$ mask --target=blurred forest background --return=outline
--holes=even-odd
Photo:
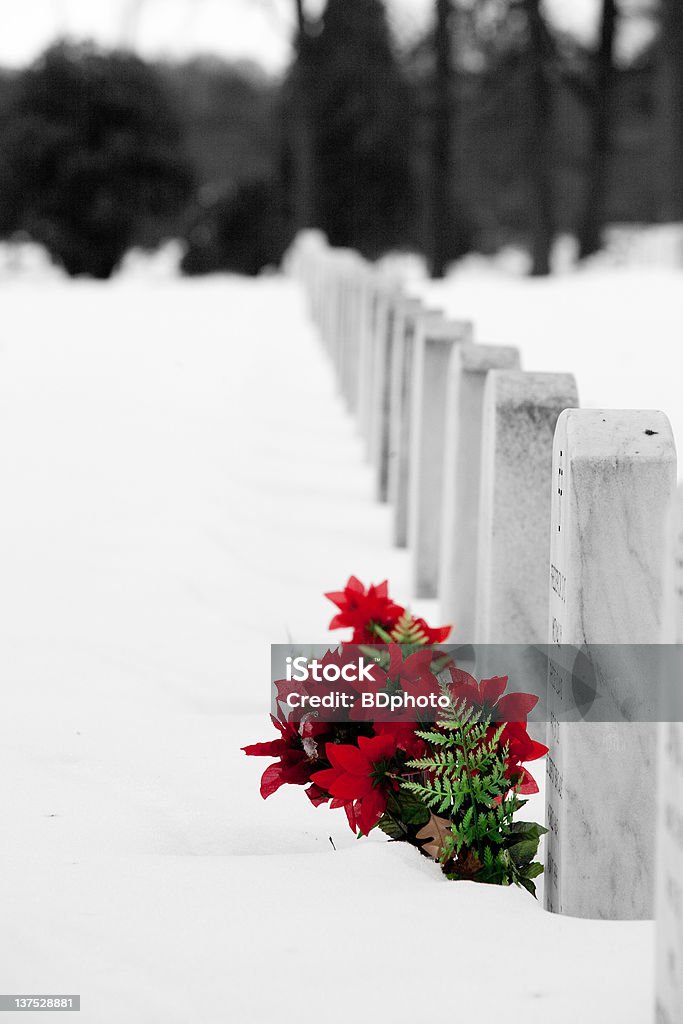
[[[68,273],[108,278],[131,247],[153,248],[169,237],[183,241],[183,271],[193,274],[224,270],[254,274],[277,262],[298,228],[320,227],[335,246],[353,246],[371,258],[396,250],[423,253],[434,277],[443,276],[451,262],[470,252],[492,253],[512,243],[528,250],[532,274],[549,274],[553,241],[562,233],[576,237],[579,260],[598,251],[606,224],[683,222],[683,0],[598,0],[598,38],[589,45],[556,29],[540,0],[434,0],[430,28],[418,38],[397,39],[382,0],[328,0],[322,11],[309,12],[305,0],[291,0],[295,28],[290,68],[277,78],[250,64],[203,57],[180,63],[145,62],[131,52],[104,50],[90,43],[56,42],[27,69],[0,71],[0,239],[29,238],[42,244]],[[619,42],[626,36],[640,41],[626,49]]]

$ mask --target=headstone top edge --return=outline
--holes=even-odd
[[[564,433],[572,460],[592,461],[611,460],[615,458],[676,460],[676,448],[670,421],[664,412],[653,410],[579,409],[571,408],[564,411],[559,418],[557,430]]]
[[[485,372],[495,369],[520,369],[520,353],[518,348],[514,346],[489,345],[470,342],[465,342],[457,348],[457,357],[463,370],[473,372]]]
[[[405,315],[422,315],[425,311],[422,303],[420,299],[401,292],[390,296],[399,312]],[[439,314],[434,313],[435,316]]]
[[[556,405],[558,401],[564,402],[564,410],[578,406],[578,390],[575,377],[572,373],[530,372],[519,369],[506,369],[492,368],[487,379],[487,386],[497,406],[512,406],[533,402],[539,405]]]
[[[444,318],[440,320],[428,321],[424,324],[425,337],[428,342],[441,343],[447,344],[457,342],[462,343],[471,342],[473,333],[473,325],[470,321],[462,320],[453,320]]]

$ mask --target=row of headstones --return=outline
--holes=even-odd
[[[348,406],[356,418],[374,473],[377,498],[392,505],[395,544],[413,549],[416,595],[440,598],[443,618],[456,624],[458,639],[484,644],[615,645],[609,698],[614,704],[613,722],[566,722],[562,716],[564,694],[560,674],[548,683],[547,823],[545,905],[552,912],[592,918],[643,919],[654,915],[656,874],[658,897],[658,1021],[681,1023],[683,1011],[683,724],[669,723],[659,727],[660,784],[656,782],[657,724],[644,720],[651,697],[646,680],[617,645],[683,643],[683,491],[676,496],[676,454],[670,424],[663,412],[578,409],[577,387],[571,374],[523,372],[517,348],[476,343],[471,323],[448,320],[405,293],[401,286],[351,251],[329,248],[320,233],[301,234],[286,258],[286,270],[301,281]]]

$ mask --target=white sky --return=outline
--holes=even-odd
[[[288,61],[294,0],[19,0],[0,0],[0,13],[4,14],[0,36],[0,65],[19,66],[32,59],[56,36],[91,37],[107,45],[133,42],[144,55],[182,57],[201,52],[214,53],[231,58],[254,59],[273,72],[281,69]],[[599,0],[545,0],[555,24],[589,38],[596,22]],[[434,0],[386,0],[396,28],[402,33],[409,34],[425,26],[432,13]],[[312,8],[323,0],[307,0]]]

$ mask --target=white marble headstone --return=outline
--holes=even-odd
[[[396,502],[399,470],[400,451],[402,440],[402,423],[403,407],[406,401],[407,383],[404,379],[407,346],[414,333],[416,321],[425,312],[420,299],[402,295],[395,300],[391,342],[391,356],[385,396],[385,429],[384,440],[386,456],[383,485],[383,492],[386,498],[394,506]]]
[[[355,390],[358,368],[358,338],[356,318],[356,306],[355,283],[358,271],[359,255],[351,249],[336,250],[337,260],[337,282],[339,302],[338,316],[337,369],[340,391],[348,407],[353,410],[355,402]]]
[[[443,323],[443,314],[433,310],[426,310],[421,307],[405,317],[402,332],[395,336],[395,351],[392,363],[390,407],[390,453],[388,479],[388,497],[393,509],[393,541],[398,548],[405,548],[408,543],[409,491],[411,465],[410,458],[410,444],[412,420],[412,385],[414,373],[415,355],[419,339],[428,326]]]
[[[465,640],[474,640],[474,595],[476,591],[482,420],[484,389],[488,372],[494,369],[515,369],[519,367],[519,353],[516,348],[465,343],[456,347],[450,364],[447,385],[447,414],[445,432],[443,476],[442,533],[439,573],[439,597],[442,621],[455,624],[457,636]]]
[[[411,399],[410,470],[409,489],[408,542],[413,554],[414,576],[414,593],[421,598],[433,598],[437,595],[441,546],[441,526],[443,495],[443,475],[450,359],[456,346],[471,342],[473,330],[471,322],[443,320],[439,323],[427,320],[425,329],[417,333],[413,365]]]
[[[656,1024],[683,1024],[683,722],[663,722],[659,728],[659,760],[657,880],[656,997]]]
[[[359,275],[358,286],[358,344],[359,348],[356,413],[359,433],[365,444],[366,451],[369,455],[372,393],[371,383],[373,354],[372,332],[374,309],[374,274],[366,264]]]
[[[656,899],[657,932],[656,945],[656,1024],[683,1024],[683,722],[669,720],[673,709],[665,698],[662,708],[663,720],[659,728],[657,880]],[[683,487],[677,492],[670,523],[670,550],[667,557],[668,566],[667,589],[668,614],[665,623],[664,642],[680,645],[671,664],[679,667],[667,676],[666,685],[681,688],[680,651],[683,644]],[[680,718],[680,706],[673,717]]]
[[[525,655],[520,648],[509,668],[499,660],[503,653],[486,647],[478,653],[477,674],[486,677],[513,672],[515,689],[522,688],[541,697],[536,713],[543,719],[534,723],[533,736],[545,743],[547,663],[531,645],[545,643],[547,630],[551,492],[552,486],[552,452],[555,427],[562,411],[579,405],[575,379],[571,374],[492,370],[487,378],[483,402],[480,493],[474,636],[477,645],[529,645]]]
[[[348,271],[347,296],[347,336],[348,356],[346,368],[346,381],[345,386],[350,410],[356,417],[359,413],[363,328],[362,320],[363,310],[363,284],[366,273],[362,257],[356,253]]]
[[[653,682],[641,671],[633,651],[619,645],[657,644],[661,641],[664,609],[663,567],[666,548],[668,511],[675,487],[676,455],[670,425],[664,413],[648,411],[568,410],[559,419],[553,449],[553,487],[549,595],[549,642],[558,646],[558,658],[572,646],[607,644],[608,664],[601,664],[600,695],[601,721],[585,721],[589,711],[573,711],[576,720],[566,721],[575,688],[570,675],[550,669],[548,693],[550,721],[546,790],[547,812],[545,903],[548,910],[573,916],[608,919],[645,919],[653,916],[654,872],[656,726],[646,716],[652,702]]]
[[[390,373],[391,346],[393,323],[393,306],[396,296],[396,289],[392,284],[378,277],[375,286],[374,318],[372,322],[371,345],[372,350],[370,386],[369,458],[378,475],[384,453],[384,432],[386,413],[386,395]]]
[[[407,332],[422,308],[419,300],[408,297],[396,287],[389,292],[386,319],[386,339],[384,365],[381,377],[381,392],[374,397],[378,405],[375,426],[379,434],[375,443],[377,454],[375,465],[375,492],[377,500],[383,503],[391,500],[390,492],[391,464],[395,461],[397,454],[395,433],[392,424],[396,416],[393,404],[401,398],[396,386],[396,379],[403,371],[404,341]]]

